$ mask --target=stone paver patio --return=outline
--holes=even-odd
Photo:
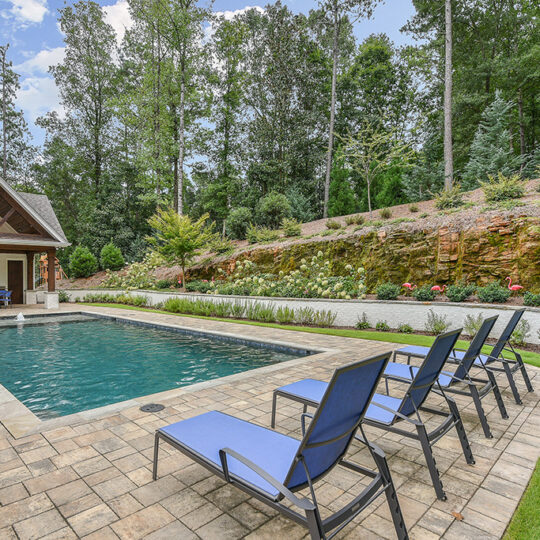
[[[306,377],[329,379],[334,367],[397,347],[391,344],[133,311],[83,307],[84,311],[99,311],[124,317],[220,332],[329,350],[328,352],[153,396],[167,408],[156,414],[140,412],[137,400],[87,416],[81,415],[45,422],[24,436],[6,421],[0,425],[0,539],[54,538],[189,539],[305,539],[307,531],[214,476],[167,445],[162,445],[158,482],[151,479],[154,432],[158,427],[210,410],[216,409],[269,427],[273,388]],[[492,396],[482,400],[495,438],[485,439],[471,400],[457,399],[476,463],[467,466],[456,435],[450,434],[436,443],[435,454],[448,500],[444,502],[436,499],[418,442],[367,427],[368,436],[386,452],[411,539],[489,539],[501,537],[527,485],[540,452],[540,419],[539,392],[527,393],[518,375],[517,379],[524,405],[515,405],[504,377],[498,376],[510,420],[502,420]],[[344,539],[396,538],[384,497],[380,498],[336,537]],[[338,467],[318,484],[318,500],[327,512],[336,510],[359,493],[358,476]],[[300,437],[300,405],[284,400],[278,403],[277,430]],[[355,442],[349,453],[350,460],[372,466],[370,455]],[[540,370],[528,365],[533,387],[540,387]],[[439,398],[432,396],[428,404],[437,405]],[[458,522],[453,514],[464,516]]]

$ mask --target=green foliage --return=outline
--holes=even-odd
[[[355,328],[359,330],[364,330],[370,328],[370,324],[367,318],[366,312],[362,312],[362,317],[358,317],[357,321],[355,325]]]
[[[516,346],[521,346],[527,343],[528,338],[530,337],[531,331],[531,326],[528,320],[522,319],[518,324],[514,330],[510,338],[511,343]]]
[[[249,225],[246,234],[247,239],[250,244],[270,242],[277,240],[280,236],[280,232],[276,230],[271,229],[264,227],[260,227],[253,225]]]
[[[470,314],[465,317],[463,324],[464,333],[471,338],[471,339],[475,337],[478,332],[484,321],[484,318],[482,314],[474,315]]]
[[[156,252],[149,252],[142,262],[137,262],[133,263],[127,268],[125,272],[117,273],[112,273],[107,270],[107,276],[103,282],[102,286],[108,288],[121,288],[127,290],[131,290],[152,288],[155,286],[156,280],[153,273],[156,268],[165,264],[165,260]]]
[[[421,302],[429,301],[433,301],[436,295],[436,292],[431,290],[431,285],[425,285],[416,288],[412,292],[412,296],[418,301],[423,301]]]
[[[365,222],[365,218],[361,215],[353,215],[345,217],[345,221],[347,226],[354,225],[361,225]]]
[[[383,219],[389,219],[392,215],[392,213],[390,209],[388,208],[384,208],[380,210],[380,217]]]
[[[334,167],[332,171],[332,177],[329,190],[328,214],[331,218],[354,213],[358,206],[354,192],[349,181],[350,175],[350,171],[344,167],[343,158],[338,157],[335,161]]]
[[[172,279],[164,279],[160,280],[155,281],[155,288],[158,289],[166,289],[175,287],[176,283],[176,280]]]
[[[209,291],[213,290],[213,285],[211,281],[205,280],[194,280],[186,283],[186,292],[199,292],[205,294]]]
[[[410,325],[406,323],[401,323],[398,327],[398,332],[407,334],[411,334],[415,331],[414,330],[411,325]]]
[[[220,236],[216,236],[215,238],[208,243],[208,250],[220,255],[226,254],[230,254],[234,251],[235,247],[233,243],[228,239]]]
[[[148,223],[154,231],[154,235],[148,238],[149,242],[166,261],[172,264],[180,264],[184,281],[185,281],[185,267],[194,257],[200,253],[200,249],[214,240],[216,236],[213,230],[213,224],[207,225],[208,214],[205,214],[195,221],[186,215],[180,215],[173,209],[158,209],[157,213],[149,219]]]
[[[285,237],[295,237],[301,235],[302,228],[300,223],[294,218],[284,218],[281,223],[281,228]]]
[[[422,218],[426,218],[430,215],[426,212],[422,212],[424,213],[421,213],[419,217]]]
[[[70,302],[70,298],[69,294],[65,291],[63,290],[59,290],[58,293],[59,302],[62,303],[66,303]]]
[[[523,297],[524,304],[528,306],[540,307],[540,292],[539,294],[535,294],[529,291],[526,291]]]
[[[390,328],[388,324],[385,320],[378,320],[375,326],[375,330],[383,332],[386,332],[390,330]]]
[[[85,303],[116,303],[130,305],[140,307],[149,306],[149,301],[148,297],[138,295],[134,296],[127,294],[119,294],[117,295],[96,293],[98,294],[88,294],[83,297],[82,302]]]
[[[399,296],[401,289],[399,286],[389,282],[379,285],[376,290],[377,299],[382,300],[395,300]]]
[[[87,247],[77,246],[71,255],[69,266],[71,276],[77,278],[88,277],[96,272],[98,268],[98,263],[96,258]]]
[[[274,229],[278,229],[281,223],[284,218],[290,217],[292,209],[290,204],[286,196],[278,192],[272,191],[262,198],[257,205],[256,215],[259,223],[264,226]]]
[[[295,320],[295,310],[286,306],[279,306],[276,311],[276,321],[281,324],[292,324]]]
[[[447,317],[442,315],[436,314],[433,310],[429,309],[427,316],[427,320],[425,324],[425,330],[430,333],[437,335],[441,334],[448,330],[450,326],[450,322],[447,321]]]
[[[342,228],[342,226],[340,222],[336,220],[328,219],[325,224],[327,229],[332,230],[337,230]]]
[[[252,212],[249,208],[243,207],[239,207],[232,210],[226,220],[226,228],[227,232],[232,238],[242,240],[246,238],[247,230],[249,225],[253,218]]]
[[[498,282],[492,282],[485,286],[477,288],[477,295],[481,302],[490,303],[505,303],[511,295],[511,291],[506,287],[501,286]]]
[[[488,175],[488,181],[486,182],[481,181],[480,183],[484,192],[486,201],[489,202],[496,202],[522,198],[525,192],[524,184],[519,175],[515,174],[511,176],[506,176],[502,173],[498,171],[497,176]]]
[[[473,294],[474,294],[476,287],[473,285],[469,285],[461,283],[459,284],[453,284],[448,287],[446,291],[446,294],[450,301],[455,302],[463,302]]]
[[[412,204],[409,206],[409,210],[411,213],[415,213],[419,211],[419,208],[417,204]]]
[[[100,255],[100,259],[101,267],[106,270],[110,270],[115,271],[119,270],[124,267],[125,263],[121,250],[117,247],[111,242],[110,242],[102,248]]]
[[[441,191],[435,195],[435,205],[439,210],[443,210],[453,208],[457,208],[463,205],[464,203],[460,185],[458,183],[450,189],[445,189]]]
[[[485,109],[470,149],[470,158],[465,170],[464,176],[467,189],[474,188],[492,175],[500,174],[506,176],[510,176],[518,170],[521,164],[521,158],[515,155],[513,150],[509,144],[511,137],[509,129],[510,113],[513,104],[503,99],[501,92],[497,91],[493,102]]]

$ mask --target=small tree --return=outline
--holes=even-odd
[[[125,262],[121,250],[117,247],[111,242],[110,242],[101,249],[100,256],[101,267],[106,270],[110,270],[114,271],[119,270],[124,266]]]
[[[98,263],[96,258],[87,247],[77,246],[70,257],[70,261],[69,265],[71,276],[76,278],[87,277],[95,273],[98,267]]]
[[[278,229],[281,223],[284,218],[290,217],[291,213],[291,206],[286,196],[278,192],[272,191],[262,198],[260,200],[257,206],[257,216],[259,223],[272,229]]]
[[[488,180],[488,175],[496,175],[500,172],[505,176],[510,176],[519,170],[522,160],[521,156],[515,155],[511,145],[511,136],[509,128],[509,113],[513,104],[504,100],[498,90],[494,101],[485,109],[470,149],[470,158],[464,172],[464,188],[469,189],[477,188],[480,182]]]
[[[213,232],[213,223],[207,227],[208,214],[205,214],[195,221],[186,215],[181,215],[171,209],[159,209],[157,213],[148,220],[149,225],[155,230],[155,235],[147,238],[150,244],[155,246],[156,251],[164,257],[167,262],[180,265],[182,269],[182,284],[185,289],[185,267],[199,252],[201,248],[217,238],[217,234]]]
[[[406,165],[414,153],[408,144],[398,139],[396,130],[385,130],[379,125],[367,122],[359,132],[354,136],[350,133],[344,137],[337,135],[342,143],[342,152],[346,160],[352,169],[362,175],[367,185],[368,207],[371,219],[372,216],[371,193],[371,186],[374,178],[394,161],[400,161]]]
[[[343,158],[337,159],[332,172],[332,179],[330,185],[328,213],[329,217],[335,217],[354,213],[357,209],[357,202],[353,191],[349,182],[350,170],[344,167]]]

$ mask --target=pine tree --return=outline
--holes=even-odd
[[[19,76],[12,68],[12,62],[7,60],[8,45],[0,46],[0,92],[1,108],[0,113],[1,135],[1,178],[5,181],[24,183],[24,176],[30,161],[32,148],[29,143],[29,131],[22,111],[17,110],[15,104],[16,94],[20,87]]]
[[[513,149],[509,127],[509,112],[513,106],[512,102],[505,101],[497,91],[494,101],[485,109],[470,149],[470,159],[465,169],[463,186],[467,189],[473,189],[479,186],[479,181],[486,181],[489,174],[494,175],[500,172],[505,175],[509,175],[519,170],[522,160],[521,156],[516,156]]]
[[[332,172],[329,193],[329,202],[328,213],[329,217],[341,216],[351,214],[357,211],[358,205],[353,191],[349,181],[351,171],[345,167],[344,159],[340,156],[335,163]]]

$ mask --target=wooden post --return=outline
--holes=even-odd
[[[26,252],[27,262],[27,291],[34,291],[34,260],[35,252]]]
[[[56,249],[51,249],[47,251],[48,260],[47,258],[48,286],[48,292],[55,292],[55,269],[56,253]]]

